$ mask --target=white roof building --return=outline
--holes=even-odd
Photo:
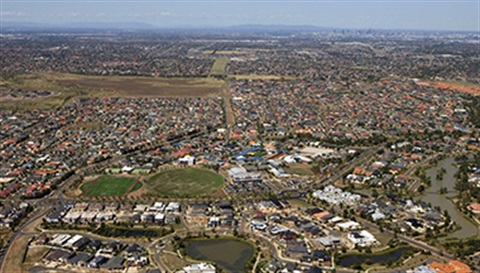
[[[126,166],[125,165],[122,169],[122,172],[127,173],[129,173],[133,171],[134,169],[134,167]]]
[[[59,235],[55,235],[53,240],[50,241],[50,244],[55,245],[62,245],[66,242],[71,238],[71,235],[67,234],[61,234]]]
[[[426,266],[423,265],[413,270],[409,271],[406,272],[410,273],[436,273],[436,271],[432,269],[431,269],[427,266]]]
[[[234,182],[243,182],[258,181],[262,181],[262,178],[260,173],[247,172],[244,168],[243,168],[236,167],[229,170],[228,171],[229,176],[231,177]]]
[[[360,228],[360,224],[356,222],[352,221],[348,221],[343,223],[338,223],[336,226],[343,230],[355,230]]]
[[[183,271],[186,273],[215,273],[216,271],[216,269],[214,265],[203,263],[199,263],[201,264],[194,264],[183,268]]]
[[[340,189],[330,185],[328,185],[322,190],[318,190],[314,192],[313,192],[312,196],[315,198],[325,201],[331,204],[337,204],[342,203],[350,206],[354,206],[355,204],[361,200],[361,196],[357,194],[353,194],[349,192],[345,192]]]
[[[179,159],[179,162],[185,164],[190,165],[194,165],[195,161],[195,157],[188,155],[186,155],[186,156]]]
[[[66,243],[63,244],[63,246],[68,247],[72,247],[74,243],[75,244],[78,241],[84,237],[80,235],[74,235],[73,237],[69,239]]]
[[[371,216],[374,222],[375,221],[381,220],[386,218],[386,215],[382,213],[382,212],[377,209],[376,210]]]
[[[333,224],[343,221],[343,218],[338,216],[336,216],[334,217],[327,222],[329,222]]]
[[[154,218],[156,222],[163,222],[165,218],[165,215],[162,213],[157,213]]]
[[[167,212],[176,212],[180,211],[180,203],[178,202],[170,202],[167,206],[165,210]]]
[[[163,212],[165,208],[165,204],[162,202],[155,202],[153,206],[152,206],[147,210],[152,211],[159,212]]]
[[[364,247],[366,247],[380,243],[376,240],[376,239],[370,232],[363,230],[362,231],[356,232],[352,232],[347,234],[347,239],[353,244],[357,246]]]
[[[69,211],[64,217],[63,219],[64,221],[72,223],[77,221],[81,218],[82,214],[81,212],[77,211]]]
[[[326,236],[315,239],[315,241],[321,243],[324,247],[328,248],[333,247],[337,247],[341,245],[341,239],[342,238],[329,235],[330,236]]]

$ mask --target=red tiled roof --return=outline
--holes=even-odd
[[[453,266],[455,269],[457,273],[458,271],[459,270],[470,270],[471,273],[471,271],[470,267],[466,264],[457,260],[451,260],[449,263],[449,265]]]
[[[469,205],[468,208],[474,211],[480,211],[480,203],[473,203]]]
[[[181,157],[191,153],[191,150],[180,150],[171,154],[173,155],[171,156],[177,157]]]

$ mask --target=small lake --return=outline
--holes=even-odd
[[[245,265],[252,257],[254,253],[254,249],[250,244],[230,239],[213,239],[211,240],[192,240],[185,243],[186,247],[185,248],[186,254],[194,259],[214,262],[216,264],[229,272],[245,272]]]
[[[452,156],[442,160],[435,166],[426,170],[426,174],[431,180],[431,186],[427,188],[420,198],[423,202],[431,203],[432,207],[440,206],[442,214],[445,209],[447,210],[452,219],[461,229],[447,235],[447,238],[457,238],[462,239],[478,235],[477,234],[478,230],[477,226],[466,219],[461,213],[456,210],[455,206],[451,200],[446,197],[456,197],[457,192],[454,188],[456,180],[454,176],[458,169],[454,164],[455,162]],[[442,167],[446,170],[442,180],[436,180],[437,173]],[[448,193],[443,195],[438,193],[442,187],[447,188]]]
[[[372,263],[386,263],[390,260],[393,262],[399,260],[403,254],[411,249],[410,247],[402,247],[393,251],[377,255],[373,254],[365,254],[347,255],[341,258],[338,264],[343,267],[351,267],[357,263],[364,264],[368,259]]]

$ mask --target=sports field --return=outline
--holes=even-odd
[[[138,181],[134,187],[133,184],[135,182],[135,178],[129,177],[103,176],[102,176],[97,179],[87,182],[81,186],[81,190],[83,191],[86,196],[124,196],[130,189],[135,190],[139,189]]]
[[[195,197],[205,195],[222,186],[224,179],[222,176],[214,172],[208,170],[193,168],[187,168],[183,169],[177,169],[164,171],[150,177],[147,182],[148,191],[156,195],[164,197]]]

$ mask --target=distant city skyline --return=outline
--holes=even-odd
[[[480,0],[445,1],[411,0],[382,1],[376,0],[361,1],[357,0],[297,1],[202,1],[198,0],[176,1],[113,1],[109,0],[93,1],[66,0],[62,1],[54,0],[47,1],[33,0],[24,1],[20,0],[10,1],[1,1],[1,22],[29,22],[56,25],[93,22],[97,23],[132,22],[144,23],[159,27],[220,27],[249,24],[272,25],[306,25],[339,28],[378,29],[446,30],[473,31],[480,31]]]

